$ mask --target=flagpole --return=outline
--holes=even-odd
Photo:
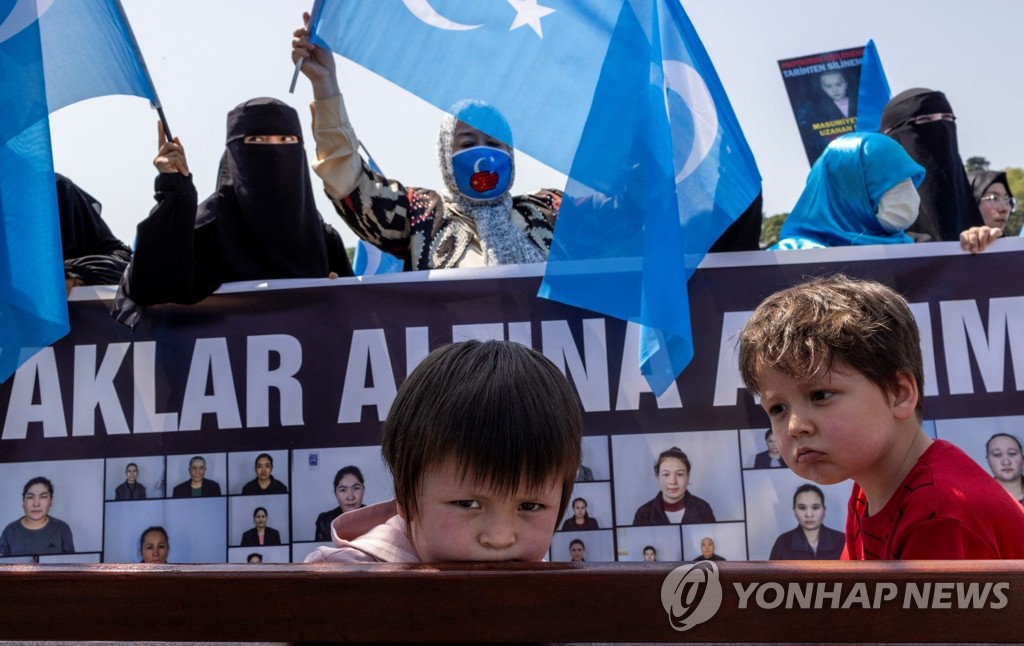
[[[359,143],[359,148],[361,148],[365,154],[367,159],[368,165],[376,172],[383,174],[377,165],[375,161],[369,151],[365,146],[361,140]]]
[[[294,94],[296,85],[303,59],[300,59],[296,61],[289,89],[289,93]],[[310,18],[307,24],[312,28],[315,24],[322,4],[322,0],[315,0],[311,11]]]
[[[151,77],[143,55],[139,47],[131,26],[120,0],[111,0],[118,10],[122,23],[126,30],[142,70],[145,75],[152,93],[151,107],[155,109],[163,126],[164,132],[168,141],[174,139],[172,135],[154,84]]]

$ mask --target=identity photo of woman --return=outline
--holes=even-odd
[[[586,532],[559,532],[554,536],[551,546],[549,560],[553,562],[573,562],[572,541],[582,541],[584,551],[583,560],[588,563],[597,562],[611,562],[615,560],[615,554],[613,542],[613,532],[609,530]],[[578,547],[576,551],[577,557],[579,553]]]
[[[167,563],[224,563],[226,558],[228,537],[225,520],[227,512],[227,497],[211,497],[193,500],[162,499],[138,501],[128,504],[117,502],[106,502],[104,530],[104,562],[127,563],[139,562],[140,534],[147,528],[157,526],[165,529],[170,544],[167,559]]]
[[[272,495],[270,496],[232,496],[229,500],[229,509],[230,545],[235,546],[239,545],[251,547],[286,544],[291,542],[287,520],[288,516],[288,496]]]
[[[616,477],[614,485],[617,526],[628,525],[635,526],[744,520],[743,502],[739,493],[741,489],[738,437],[736,432],[699,431],[612,437],[612,458]]]
[[[257,494],[283,494],[288,492],[289,470],[288,452],[284,450],[267,451],[232,452],[228,456],[228,492],[233,495],[238,494],[248,495]]]
[[[330,540],[329,523],[348,506],[359,507],[389,500],[394,497],[392,480],[382,461],[379,446],[304,449],[292,451],[291,478],[291,490],[293,542],[318,542],[322,544]],[[355,467],[363,478],[361,482],[355,473],[342,473],[338,479],[339,472],[350,466]]]
[[[811,505],[802,498],[794,503],[794,491],[808,483],[788,469],[745,470],[743,474],[747,509],[749,513],[746,524],[747,539],[750,560],[768,560],[779,536],[804,525],[794,517],[799,508]],[[846,481],[835,485],[819,486],[824,495],[824,508],[814,527],[807,527],[812,530],[823,524],[829,528],[841,532],[845,531],[848,500],[852,489],[852,481]]]
[[[1021,449],[1021,442],[1024,438],[1024,416],[1007,416],[1003,417],[971,418],[935,421],[936,433],[940,438],[951,442],[959,447],[973,459],[987,472],[1013,497],[1018,500],[1024,499],[1024,477],[1021,472],[1024,465]]]
[[[576,483],[570,503],[563,517],[560,527],[560,531],[581,531],[612,527],[611,490],[608,482],[588,482],[586,483]]]
[[[103,486],[104,464],[102,460],[68,460],[56,461],[4,464],[0,471],[0,531],[16,521],[21,527],[50,532],[59,525],[50,521],[57,520],[68,528],[73,538],[73,549],[66,549],[64,542],[47,539],[41,550],[33,547],[32,551],[54,555],[76,553],[99,553],[102,549],[103,513]],[[36,482],[26,490],[26,484],[30,481]],[[49,485],[36,480],[44,478]],[[20,522],[27,517],[27,523]]]

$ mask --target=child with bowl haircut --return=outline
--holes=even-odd
[[[855,481],[849,504],[844,559],[1024,559],[1024,507],[1009,497],[969,456],[947,441],[930,439],[922,430],[923,366],[918,329],[906,301],[896,292],[876,282],[856,280],[841,275],[813,280],[773,294],[758,306],[740,335],[740,369],[748,390],[759,395],[783,457],[797,475],[821,484],[833,484],[851,478]]]
[[[383,427],[382,455],[394,479],[396,499],[342,514],[331,525],[335,547],[319,547],[307,557],[306,562],[540,561],[545,558],[554,532],[568,504],[581,458],[582,419],[578,399],[565,377],[543,354],[518,343],[499,341],[466,341],[445,346],[430,353],[401,386]]]

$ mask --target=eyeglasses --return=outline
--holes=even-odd
[[[1010,210],[1016,210],[1017,206],[1017,202],[1015,198],[1007,196],[992,194],[981,197],[980,201],[992,202],[998,204],[1009,206]]]

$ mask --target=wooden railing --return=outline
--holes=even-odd
[[[691,570],[683,586],[668,586],[667,600],[691,627],[682,632],[674,629],[663,603],[663,584],[678,563],[540,564],[351,565],[345,566],[266,565],[90,565],[74,566],[0,565],[0,640],[81,641],[223,641],[230,642],[427,641],[450,642],[499,641],[568,642],[1024,642],[1024,561],[942,562],[719,562],[717,573]]]

